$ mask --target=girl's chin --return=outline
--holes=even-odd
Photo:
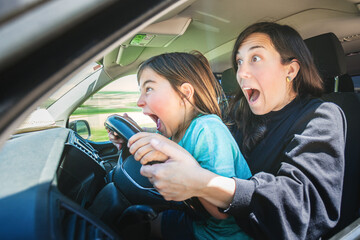
[[[166,133],[167,132],[161,129],[158,129],[158,132],[163,136],[167,138],[169,138],[168,134]]]

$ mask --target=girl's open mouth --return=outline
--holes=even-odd
[[[246,92],[247,98],[249,103],[253,103],[254,102],[259,98],[260,94],[259,90],[251,88],[244,88],[242,89]]]
[[[151,114],[152,115],[149,115],[152,120],[156,123],[157,130],[160,131],[161,125],[161,121],[159,117],[155,115]]]

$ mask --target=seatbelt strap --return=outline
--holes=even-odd
[[[334,92],[338,92],[339,80],[339,76],[335,76],[334,80],[335,78],[334,85]]]

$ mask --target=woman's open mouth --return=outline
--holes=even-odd
[[[259,98],[260,94],[259,90],[251,88],[243,88],[244,92],[246,93],[246,97],[247,97],[249,103],[253,103],[254,102]]]

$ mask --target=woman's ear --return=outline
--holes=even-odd
[[[288,76],[292,79],[294,79],[297,75],[300,69],[300,65],[297,59],[293,59],[288,66],[287,75]]]
[[[193,97],[194,93],[194,89],[192,85],[189,83],[183,83],[180,88],[180,90],[187,100],[191,101]]]

